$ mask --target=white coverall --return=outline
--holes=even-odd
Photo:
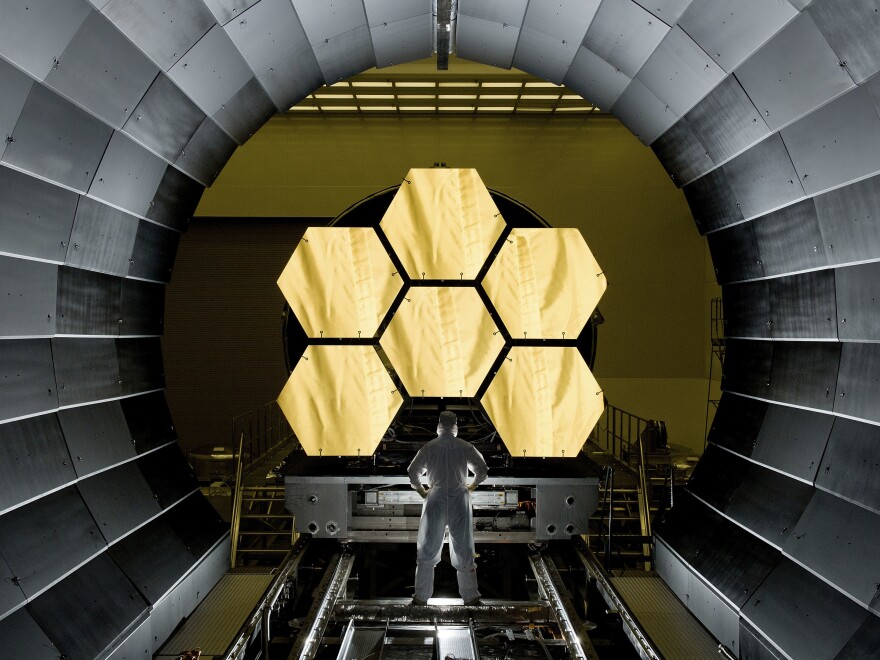
[[[408,468],[408,472],[413,488],[419,490],[421,486],[419,479],[426,471],[429,488],[423,507],[417,543],[417,564],[415,576],[415,598],[426,602],[433,594],[434,567],[440,561],[445,528],[450,528],[450,559],[457,572],[459,594],[466,603],[480,598],[477,584],[470,491],[467,486],[468,468],[473,472],[475,486],[485,480],[488,470],[486,463],[479,451],[471,444],[455,436],[452,430],[438,427],[438,436],[421,448]]]

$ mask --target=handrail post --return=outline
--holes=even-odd
[[[613,505],[614,483],[614,472],[613,467],[607,465],[606,493],[608,497],[608,520],[605,550],[605,558],[606,570],[611,570],[611,551],[612,541]]]
[[[241,485],[242,463],[242,453],[244,441],[244,432],[242,431],[239,440],[239,445],[236,460],[236,468],[233,499],[232,521],[231,526],[231,535],[230,558],[231,568],[235,568],[236,564],[238,540],[238,534],[240,526],[240,520],[242,493]]]

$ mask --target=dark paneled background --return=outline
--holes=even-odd
[[[167,287],[165,309],[165,334],[162,341],[167,387],[166,392],[184,453],[205,444],[228,444],[231,440],[231,419],[277,397],[287,378],[281,338],[281,315],[284,299],[275,283],[308,225],[327,225],[325,218],[195,218],[181,238],[172,283]]]

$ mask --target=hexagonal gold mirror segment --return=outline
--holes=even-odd
[[[307,334],[310,338],[366,338],[374,336],[380,323],[403,285],[400,275],[393,275],[395,268],[373,228],[367,227],[309,227],[278,280],[278,285]]]
[[[319,345],[308,347],[296,366],[278,398],[278,403],[307,454],[313,456],[372,455],[394,418],[402,403],[402,398],[373,346],[353,345]]]
[[[515,346],[510,352],[490,384],[481,401],[512,457],[573,457],[577,455],[603,412],[604,400],[600,388],[578,350],[573,347],[533,347]]]
[[[411,169],[379,224],[412,280],[475,280],[506,224],[475,169],[433,168],[434,169]]]
[[[514,228],[509,235],[483,280],[483,286],[513,338],[576,339],[586,324],[607,286],[606,278],[578,228]]]
[[[504,345],[504,340],[474,287],[412,287],[391,320],[380,341],[394,368],[410,395],[416,397],[469,397],[474,396]]]

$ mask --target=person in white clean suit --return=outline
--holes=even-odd
[[[477,582],[471,499],[470,494],[487,476],[488,468],[480,452],[468,442],[457,437],[458,432],[456,415],[448,410],[440,414],[437,431],[438,436],[421,448],[408,468],[408,473],[412,485],[424,499],[417,544],[417,562],[413,603],[417,605],[426,605],[433,592],[434,568],[440,560],[445,530],[449,528],[451,561],[457,572],[458,588],[465,605],[479,604],[480,595]],[[468,484],[468,469],[474,474],[473,480]],[[426,474],[427,489],[420,478]]]

